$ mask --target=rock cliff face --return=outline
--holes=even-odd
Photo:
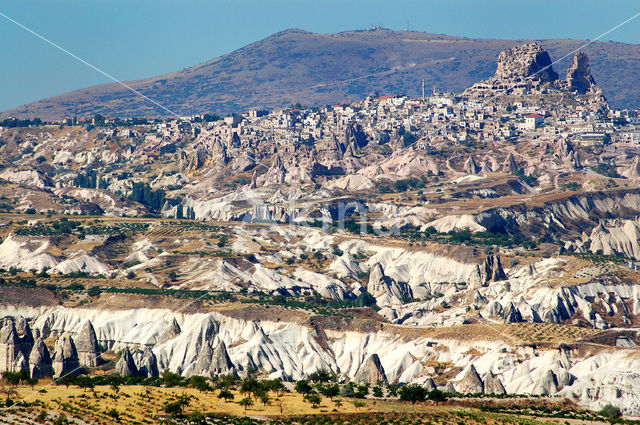
[[[408,339],[381,329],[370,332],[326,330],[326,336],[301,324],[234,319],[217,313],[176,315],[168,310],[113,311],[106,315],[101,310],[53,308],[48,311],[23,311],[21,315],[31,317],[33,329],[40,329],[48,323],[54,334],[61,335],[57,344],[56,363],[63,359],[68,372],[73,367],[75,346],[67,334],[77,332],[88,319],[95,324],[100,337],[113,342],[115,350],[124,349],[115,370],[121,374],[150,376],[160,372],[171,371],[187,375],[237,373],[242,375],[249,366],[272,375],[300,379],[312,371],[321,369],[330,371],[350,380],[373,383],[385,379],[391,382],[417,382],[430,386],[431,371],[424,367],[425,363],[447,361],[464,370],[445,387],[449,392],[540,394],[557,394],[569,397],[589,406],[597,406],[613,398],[612,394],[622,394],[615,400],[629,412],[640,412],[637,370],[640,360],[636,349],[608,349],[599,353],[555,350],[525,350],[488,336],[472,341],[444,338],[419,337]],[[30,357],[35,376],[47,376],[46,346],[38,339]],[[170,324],[173,317],[180,321],[181,332],[171,339],[159,344],[154,342],[164,328],[159,318]],[[127,347],[131,343],[148,346],[143,352],[132,355]],[[493,290],[491,286],[480,290]]]
[[[566,79],[567,87],[569,90],[576,91],[581,94],[585,94],[594,88],[596,84],[591,72],[587,55],[582,52],[578,52],[574,57],[572,64],[568,69]]]
[[[552,62],[547,52],[538,43],[528,43],[507,50],[500,53],[497,60],[498,65],[494,77],[496,80],[519,81],[529,78],[545,82],[552,82],[558,79],[558,75],[552,68]]]

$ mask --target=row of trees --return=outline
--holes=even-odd
[[[152,210],[157,211],[161,210],[166,200],[165,193],[163,189],[152,190],[149,184],[145,182],[135,182],[133,186],[131,194],[129,195],[129,199],[135,202],[138,202],[148,207]]]
[[[107,188],[108,184],[106,180],[98,178],[98,175],[94,172],[90,171],[86,174],[78,173],[77,177],[74,180],[74,186],[78,187],[89,188],[95,188],[102,189]]]

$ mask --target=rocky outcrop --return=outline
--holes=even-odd
[[[36,341],[32,349],[28,360],[30,367],[30,374],[33,378],[42,379],[48,377],[52,377],[54,373],[53,369],[52,360],[48,348],[40,338],[36,340]]]
[[[115,368],[115,373],[120,376],[126,377],[127,376],[139,376],[139,372],[136,365],[132,355],[131,354],[128,347],[125,347],[121,354],[119,359],[116,363]]]
[[[482,280],[485,285],[490,282],[494,282],[508,279],[502,267],[500,257],[499,255],[490,255],[485,258],[481,270],[481,274]]]
[[[212,378],[212,377],[235,372],[235,367],[229,356],[224,342],[219,342],[215,349],[213,348],[211,344],[207,341],[203,346],[197,358],[197,362],[191,371],[186,375],[200,375]]]
[[[456,390],[461,393],[472,393],[472,394],[484,392],[484,384],[477,371],[474,365],[472,364],[467,367],[467,368],[463,376],[455,385]]]
[[[285,182],[286,170],[281,159],[279,155],[276,154],[273,162],[266,174],[264,183],[265,185],[274,184],[282,184]]]
[[[80,373],[80,366],[76,347],[74,341],[70,335],[64,335],[57,341],[56,348],[53,359],[53,364],[54,376],[57,378]]]
[[[227,155],[227,147],[220,139],[216,139],[212,147],[211,152],[211,159],[214,167],[222,167],[229,162],[229,158]]]
[[[581,94],[585,94],[591,90],[596,84],[591,72],[587,55],[582,52],[578,52],[574,57],[573,61],[567,72],[566,80],[567,88],[572,91],[576,91]]]
[[[443,392],[449,394],[457,394],[458,392],[452,382],[448,381],[442,389]]]
[[[539,395],[548,395],[556,393],[558,390],[558,383],[557,378],[555,374],[552,370],[547,370],[539,379],[536,383],[532,394]]]
[[[159,372],[158,368],[157,359],[154,353],[150,348],[146,348],[144,352],[138,369],[140,375],[144,377],[152,377],[159,376]]]
[[[561,138],[557,144],[556,153],[557,156],[562,159],[566,158],[572,151],[573,153],[573,145],[565,138]]]
[[[172,318],[171,321],[163,331],[158,338],[156,344],[161,344],[166,342],[176,337],[181,333],[181,329],[178,323],[175,318]]]
[[[516,306],[511,302],[509,304],[502,314],[503,316],[504,323],[519,323],[523,322],[522,314]]]
[[[502,166],[502,171],[506,173],[514,173],[518,171],[520,169],[512,153],[510,152],[504,162]]]
[[[556,376],[557,380],[557,385],[559,390],[565,387],[570,386],[576,381],[576,377],[572,374],[566,370],[563,370]]]
[[[23,348],[15,326],[15,322],[11,319],[6,319],[3,327],[0,333],[0,372],[8,371],[11,372],[18,372],[26,368],[26,357],[23,352]]]
[[[361,383],[375,384],[379,382],[387,382],[387,378],[379,357],[377,354],[373,354],[367,358],[367,359],[358,371],[355,376],[354,381]]]
[[[503,384],[500,379],[491,372],[487,372],[484,376],[482,380],[484,385],[484,394],[507,394]]]
[[[80,331],[76,337],[75,342],[79,360],[81,366],[94,367],[98,366],[99,362],[99,346],[94,328],[90,321],[86,321],[83,325]]]
[[[209,156],[207,151],[203,148],[199,148],[189,156],[183,150],[181,156],[182,169],[186,175],[194,174],[197,171],[204,167],[206,163]]]
[[[584,246],[588,247],[589,251],[594,253],[601,252],[605,255],[622,255],[626,257],[640,259],[640,222],[636,220],[625,220],[615,219],[600,223],[593,229],[588,237],[583,236]]]
[[[463,170],[468,174],[476,174],[480,172],[481,171],[481,167],[477,164],[473,157],[470,157],[465,161]]]
[[[359,123],[349,123],[345,129],[344,138],[344,145],[347,146],[352,145],[357,150],[367,145],[368,143],[366,136]]]
[[[497,69],[493,78],[499,80],[518,81],[530,78],[545,82],[552,82],[558,79],[558,74],[552,69],[552,62],[548,53],[538,44],[534,42],[514,47],[499,54],[497,62]]]
[[[438,389],[434,381],[430,376],[425,382],[423,386],[426,390],[430,392]]]
[[[412,297],[412,292],[410,287],[405,283],[400,283],[385,275],[384,271],[380,263],[376,263],[371,267],[369,279],[367,287],[367,292],[374,296],[378,302],[379,305],[402,302]]]
[[[640,156],[635,156],[634,160],[627,170],[625,174],[628,178],[633,179],[640,177]]]

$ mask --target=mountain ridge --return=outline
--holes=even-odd
[[[383,94],[403,93],[418,96],[422,79],[429,88],[435,85],[438,89],[458,92],[493,74],[498,53],[510,47],[530,41],[538,41],[555,61],[586,42],[578,40],[562,39],[530,40],[477,39],[411,31],[398,31],[382,29],[348,31],[331,34],[321,34],[295,28],[290,28],[208,61],[170,73],[125,82],[134,89],[181,115],[206,112],[228,113],[257,108],[271,109],[298,103],[314,106],[361,99],[377,92]],[[68,116],[86,116],[98,113],[110,116],[166,116],[167,112],[117,83],[108,83],[61,94],[2,112],[0,116],[33,117],[52,119]],[[640,46],[614,42],[594,42],[583,49],[589,57],[595,79],[614,107],[637,107],[640,89],[632,83],[640,79]],[[564,73],[570,62],[568,58],[555,65],[560,74]]]

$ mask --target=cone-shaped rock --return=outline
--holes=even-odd
[[[456,388],[459,392],[464,393],[484,393],[484,386],[483,382],[473,364],[471,364],[467,369],[465,373],[460,381],[456,383]]]
[[[181,333],[181,329],[178,323],[174,317],[172,319],[168,326],[166,327],[158,338],[156,344],[161,344],[170,340],[177,336]]]
[[[198,357],[198,359],[193,369],[188,374],[189,376],[194,375],[202,375],[210,378],[215,376],[230,373],[234,371],[234,366],[230,359],[225,345],[223,341],[214,349],[208,341],[203,345]]]
[[[17,372],[20,370],[16,370],[16,362],[21,352],[21,346],[17,331],[16,330],[14,321],[10,319],[6,320],[2,329],[0,332],[0,372],[8,371],[11,372]]]
[[[387,304],[390,300],[392,298],[399,300],[407,299],[412,297],[412,292],[410,287],[406,284],[396,282],[395,280],[385,275],[384,271],[380,263],[376,263],[371,267],[369,279],[367,287],[367,291],[377,299],[380,304]]]
[[[519,167],[512,153],[510,152],[504,162],[502,166],[502,171],[508,173],[513,173],[519,170]]]
[[[505,394],[506,391],[500,379],[491,372],[486,373],[483,378],[484,388],[484,394]]]
[[[80,366],[76,347],[74,341],[70,335],[65,335],[57,341],[53,362],[54,375],[56,378],[79,373]]]
[[[52,360],[48,349],[41,338],[36,340],[29,357],[30,373],[33,378],[40,379],[53,376],[53,371]]]
[[[451,381],[450,381],[446,383],[442,390],[444,393],[451,394],[457,394],[458,392],[455,387]]]
[[[486,284],[493,281],[493,282],[497,281],[506,280],[507,277],[502,267],[500,257],[499,255],[490,255],[485,258],[482,269],[482,273],[483,281]]]
[[[507,308],[503,313],[504,323],[519,323],[523,322],[523,319],[521,313],[518,308],[516,308],[514,304],[510,302]]]
[[[280,157],[280,156],[276,154],[275,158],[269,170],[267,171],[266,176],[265,184],[283,184],[285,181],[286,170]]]
[[[464,171],[468,174],[475,174],[480,173],[481,169],[473,158],[474,157],[470,157],[465,161],[464,166]]]
[[[532,393],[536,395],[547,395],[556,393],[558,390],[558,383],[557,378],[555,374],[552,370],[547,370],[539,379],[534,388]]]
[[[355,379],[356,382],[374,384],[380,381],[384,382],[388,381],[383,367],[377,354],[374,354],[367,358],[367,359],[361,367],[356,374]]]
[[[75,340],[80,365],[90,367],[94,367],[98,366],[99,360],[99,346],[94,328],[91,322],[88,319],[83,325]]]
[[[152,377],[159,376],[159,372],[157,364],[157,359],[154,353],[150,348],[146,348],[144,352],[140,363],[139,372],[140,375],[146,377]]]
[[[139,372],[137,368],[134,360],[127,346],[122,352],[120,357],[115,366],[115,374],[122,376],[138,376]]]
[[[434,380],[430,377],[429,377],[423,386],[426,390],[430,392],[436,390],[437,390],[437,386],[435,384]]]

